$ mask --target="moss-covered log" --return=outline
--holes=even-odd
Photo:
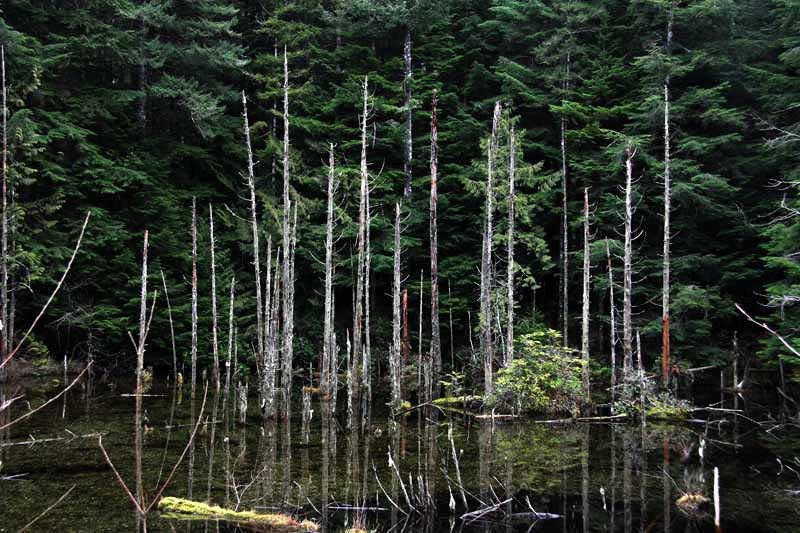
[[[163,517],[171,519],[188,520],[196,520],[217,519],[242,523],[257,524],[260,530],[279,532],[295,532],[318,531],[320,526],[309,520],[299,521],[287,515],[277,514],[262,514],[252,511],[236,511],[204,503],[173,497],[165,497],[159,503],[158,508]]]

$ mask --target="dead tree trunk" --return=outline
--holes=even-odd
[[[411,196],[412,188],[412,95],[411,82],[413,73],[412,68],[412,37],[410,29],[408,27],[405,34],[403,58],[404,58],[404,78],[403,82],[404,100],[404,107],[406,111],[405,154],[404,166],[405,180],[403,197],[408,198]]]
[[[148,231],[145,229],[143,249],[140,303],[139,328],[137,351],[137,360],[135,410],[136,452],[135,456],[136,468],[136,496],[140,509],[144,507],[144,491],[142,473],[142,433],[144,424],[142,410],[143,380],[143,360],[145,348],[145,342],[147,331],[147,267],[148,245]]]
[[[228,351],[226,365],[225,390],[225,397],[227,398],[230,388],[231,367],[233,366],[234,341],[234,313],[235,291],[235,277],[232,277],[230,284],[229,311],[228,346]],[[234,374],[236,371],[235,366],[234,368]]]
[[[358,255],[357,264],[356,287],[353,332],[352,378],[354,383],[358,383],[358,360],[361,354],[362,346],[363,305],[364,295],[365,247],[366,217],[367,219],[366,202],[368,182],[366,155],[367,142],[366,138],[368,107],[368,80],[365,76],[363,84],[363,106],[361,120],[361,152],[360,175],[359,224],[357,243]]]
[[[253,155],[250,134],[246,95],[243,90],[242,97],[245,140],[248,158],[248,169],[247,182],[250,194],[250,219],[253,242],[253,256],[256,303],[257,341],[256,346],[257,350],[256,359],[258,367],[263,379],[264,365],[264,341],[262,333],[263,324],[262,313],[262,301],[259,247],[259,238],[256,199]],[[262,384],[259,388],[263,410],[266,391]]]
[[[270,418],[276,416],[275,393],[279,359],[278,336],[278,329],[280,322],[281,298],[281,250],[279,246],[276,252],[275,265],[273,277],[272,301],[269,316],[264,318],[270,321],[269,334],[265,343],[265,368],[262,375],[264,391],[262,410]],[[269,277],[272,273],[268,272],[267,284],[270,282]]]
[[[402,355],[403,365],[407,365],[408,363],[410,348],[409,332],[410,328],[408,316],[408,293],[407,288],[403,288],[402,297],[402,320],[403,324],[402,337]]]
[[[165,277],[162,269],[160,272],[165,293],[165,297],[167,305],[169,324],[170,324],[171,344],[173,359],[173,379],[177,384],[177,357],[175,339],[174,328],[170,302]]]
[[[8,164],[7,123],[8,118],[5,55],[4,45],[0,49],[0,67],[2,71],[2,190],[2,253],[1,265],[2,287],[0,287],[0,360],[4,361],[8,352],[9,344],[8,327],[9,323],[8,316],[8,226],[7,203]],[[0,382],[4,381],[6,371],[0,367]]]
[[[214,378],[217,391],[219,391],[221,385],[220,376],[218,344],[218,325],[216,289],[215,243],[214,232],[213,211],[213,207],[210,203],[209,208],[210,248],[211,268],[211,283],[212,323],[212,349],[214,369]]]
[[[323,336],[323,359],[321,367],[321,390],[323,398],[329,398],[331,394],[330,387],[330,375],[332,368],[332,355],[333,309],[332,305],[333,267],[333,254],[334,196],[336,187],[335,168],[335,161],[332,143],[329,148],[329,166],[327,196],[327,211],[325,257],[325,292]]]
[[[401,337],[400,296],[401,274],[400,213],[400,205],[396,203],[396,210],[394,234],[393,293],[393,303],[392,312],[393,324],[392,346],[390,352],[390,370],[392,397],[392,408],[396,410],[402,401],[401,380],[402,373],[401,358]]]
[[[440,373],[442,369],[441,343],[439,313],[438,261],[438,239],[437,216],[438,192],[438,133],[436,112],[438,96],[434,90],[432,102],[431,123],[431,157],[430,161],[431,177],[430,206],[430,226],[429,230],[430,238],[431,284],[431,354],[436,375]]]
[[[613,271],[610,250],[608,243],[608,239],[605,240],[608,266],[609,286],[610,325],[611,375],[611,403],[614,404],[616,392],[616,377],[617,373],[616,356],[616,332],[615,315],[614,292],[614,286]]]
[[[486,215],[483,240],[481,268],[480,321],[481,349],[484,365],[484,383],[485,393],[487,397],[493,391],[494,340],[492,326],[492,309],[491,294],[493,282],[492,272],[493,232],[492,226],[494,185],[494,161],[496,152],[497,136],[501,113],[501,106],[498,101],[495,106],[493,115],[492,132],[488,143],[486,202]]]
[[[372,372],[371,365],[370,317],[370,281],[371,259],[371,245],[370,241],[371,227],[370,198],[369,184],[367,184],[366,201],[365,262],[365,272],[364,277],[365,281],[364,296],[364,344],[361,377],[362,375],[362,388],[365,393],[367,398],[371,398],[371,376]]]
[[[508,241],[507,245],[508,249],[507,264],[507,325],[506,358],[504,366],[508,367],[512,362],[514,355],[514,256],[515,202],[516,140],[513,125],[510,132],[509,149],[509,186],[508,199],[509,203],[508,210]]]
[[[671,245],[670,222],[671,196],[670,151],[669,106],[669,96],[670,74],[666,75],[664,89],[664,212],[663,275],[662,318],[663,327],[662,338],[662,385],[666,388],[669,384],[670,347],[669,319],[670,311],[670,251]],[[666,54],[670,53],[675,2],[673,0],[669,13],[666,44]]]
[[[286,48],[284,48],[283,114],[283,247],[284,251],[283,262],[283,305],[282,360],[283,414],[288,420],[290,412],[290,402],[292,371],[293,347],[293,306],[291,285],[293,276],[291,269],[292,258],[291,231],[291,203],[289,197],[289,135],[288,60]]]
[[[192,292],[191,315],[191,393],[191,398],[194,399],[196,387],[197,367],[197,342],[198,336],[197,327],[198,317],[197,308],[198,300],[197,287],[198,283],[197,276],[197,234],[196,211],[196,200],[193,196],[192,203]]]
[[[625,211],[624,215],[625,225],[624,257],[623,314],[623,348],[624,354],[623,371],[625,379],[629,380],[632,369],[632,351],[633,337],[631,311],[632,285],[632,218],[633,214],[632,197],[632,161],[634,154],[630,140],[628,142],[626,152],[626,175],[625,198]]]
[[[582,312],[582,341],[583,377],[584,400],[586,404],[591,404],[590,389],[589,356],[589,320],[590,298],[590,236],[588,187],[584,191],[584,247],[583,270],[583,289]]]
[[[562,253],[562,276],[561,280],[562,290],[562,312],[563,340],[564,346],[568,346],[569,320],[568,277],[568,254],[569,250],[568,239],[568,212],[567,205],[568,195],[566,145],[566,118],[562,112],[560,126],[560,140],[562,171]],[[563,90],[565,95],[569,85],[570,65],[570,56],[568,51],[566,58],[565,71],[565,75],[563,83]],[[562,97],[562,107],[564,102]]]

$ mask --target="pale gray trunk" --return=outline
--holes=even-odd
[[[325,254],[325,293],[323,335],[323,359],[321,367],[321,389],[323,397],[331,397],[331,371],[334,370],[332,359],[333,310],[332,303],[333,281],[333,242],[334,210],[334,194],[336,189],[335,166],[335,161],[333,149],[333,143],[329,149],[329,166],[327,196],[327,212]]]
[[[584,247],[583,270],[583,289],[582,312],[582,348],[583,370],[582,374],[583,378],[584,400],[587,404],[591,404],[590,389],[589,352],[589,320],[590,298],[590,236],[588,187],[584,191]]]
[[[625,209],[624,218],[625,222],[624,251],[623,320],[623,349],[624,353],[623,370],[625,379],[629,380],[632,369],[632,349],[633,337],[631,311],[632,285],[632,219],[633,215],[632,196],[632,162],[633,154],[631,142],[628,141],[626,152],[626,175],[625,198]]]
[[[429,229],[430,239],[431,283],[431,355],[436,375],[442,371],[442,365],[441,342],[439,312],[438,260],[438,238],[437,215],[438,193],[438,133],[436,112],[438,96],[435,90],[432,102],[431,125],[431,156],[430,160],[431,178],[430,205],[430,225]]]
[[[7,202],[8,163],[7,125],[8,117],[5,54],[4,46],[0,46],[0,68],[2,72],[2,202],[2,238],[1,265],[2,287],[0,287],[0,361],[5,361],[9,349],[8,290],[8,225]],[[5,369],[0,367],[0,382],[5,380]]]
[[[264,370],[264,340],[262,332],[263,325],[262,312],[262,303],[261,280],[259,252],[259,237],[255,185],[254,164],[247,110],[247,99],[243,90],[242,94],[244,129],[248,160],[248,169],[247,182],[250,195],[250,219],[253,242],[254,270],[254,276],[256,297],[257,347],[256,361],[261,374]],[[263,387],[259,387],[263,409],[264,392]]]
[[[169,299],[167,286],[163,270],[160,271],[162,283],[165,293],[165,297],[167,305],[169,323],[170,327],[171,343],[173,362],[173,380],[177,381],[177,358],[175,338],[174,328],[170,301]]]
[[[670,223],[671,195],[670,156],[669,103],[669,86],[665,83],[664,90],[664,100],[665,104],[664,121],[664,220],[663,253],[662,325],[662,384],[666,387],[669,383],[670,345],[669,319],[670,311],[670,250],[671,246]],[[671,23],[668,32],[671,36]]]
[[[616,361],[616,332],[614,294],[614,284],[612,263],[608,239],[605,240],[606,247],[608,267],[609,284],[610,328],[611,371],[611,402],[613,406],[615,401],[616,391],[617,364]]]
[[[212,349],[214,369],[214,378],[217,391],[219,391],[221,385],[220,376],[218,344],[218,327],[217,304],[216,276],[215,253],[215,244],[213,214],[213,207],[210,203],[209,208],[210,248],[211,268],[211,292],[212,314]]]
[[[197,307],[198,303],[197,284],[198,286],[197,271],[197,235],[196,212],[196,200],[194,196],[192,199],[192,292],[191,315],[191,399],[195,398],[197,371],[197,348],[198,334],[197,330],[198,316]]]
[[[292,373],[293,344],[293,306],[291,285],[293,274],[291,268],[292,259],[291,228],[291,203],[289,197],[289,129],[288,70],[288,60],[286,48],[284,48],[283,113],[283,248],[284,252],[283,261],[283,327],[282,338],[283,342],[282,353],[283,414],[288,419],[290,412],[290,400]]]
[[[233,366],[234,336],[234,313],[235,291],[235,277],[232,277],[230,284],[229,311],[228,345],[226,366],[225,389],[225,398],[227,398],[230,390],[231,367]]]
[[[140,508],[144,508],[144,492],[142,472],[142,435],[144,423],[142,409],[143,379],[143,362],[147,329],[147,270],[148,248],[148,230],[144,231],[140,301],[139,328],[137,351],[135,412],[135,420],[136,444],[135,448],[136,478],[136,495]]]
[[[496,151],[498,130],[501,114],[501,105],[498,101],[494,107],[492,130],[487,151],[486,215],[483,240],[481,270],[480,320],[481,350],[484,366],[484,386],[486,395],[492,394],[493,386],[494,342],[492,327],[492,309],[491,294],[493,282],[492,269],[493,234],[492,225],[494,188],[494,162]]]
[[[404,99],[404,107],[406,111],[405,147],[404,174],[405,172],[404,198],[410,198],[412,190],[412,96],[411,82],[413,73],[412,68],[412,38],[410,29],[407,29],[405,34],[403,55],[404,61],[404,79],[403,83]]]
[[[401,376],[402,372],[401,363],[401,315],[400,311],[401,303],[400,299],[401,281],[401,243],[400,238],[401,232],[400,205],[396,203],[396,210],[394,234],[394,256],[393,271],[392,342],[390,353],[390,370],[392,397],[392,408],[397,409],[401,403]]]
[[[366,219],[365,242],[366,251],[364,280],[365,278],[364,297],[364,344],[361,377],[362,375],[362,388],[366,394],[366,398],[371,398],[371,352],[370,329],[370,281],[371,259],[371,245],[370,241],[371,227],[370,198],[369,185],[367,183],[366,200]]]
[[[508,226],[507,261],[507,303],[506,358],[504,366],[508,367],[512,362],[514,355],[514,260],[515,199],[516,143],[515,132],[513,126],[510,131],[509,156]]]
[[[357,245],[358,252],[353,330],[353,355],[350,370],[353,383],[358,383],[358,361],[362,348],[362,338],[364,287],[366,219],[367,215],[366,208],[368,180],[366,156],[367,142],[366,138],[368,107],[368,80],[365,76],[363,84],[363,106],[361,120],[361,152],[360,175],[359,222]]]
[[[568,211],[567,206],[568,194],[567,171],[566,144],[566,119],[562,112],[560,127],[560,142],[562,174],[562,269],[561,275],[562,295],[562,314],[563,342],[564,346],[568,346],[569,320],[568,277],[568,255],[569,251],[568,234]],[[568,91],[570,70],[570,56],[567,52],[563,88],[564,92]],[[562,106],[565,103],[562,97]]]

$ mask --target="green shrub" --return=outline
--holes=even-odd
[[[562,346],[559,332],[548,329],[522,335],[515,339],[515,357],[511,364],[498,372],[494,385],[494,393],[486,400],[489,408],[508,407],[527,412],[556,413],[578,413],[582,396],[581,372],[584,364],[574,351]]]

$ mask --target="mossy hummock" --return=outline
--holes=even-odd
[[[318,531],[320,526],[309,520],[299,521],[287,515],[277,514],[262,514],[252,511],[236,511],[204,503],[173,497],[165,497],[159,503],[158,508],[164,517],[183,520],[204,519],[220,519],[233,522],[254,523],[272,528],[275,532],[295,532]]]

